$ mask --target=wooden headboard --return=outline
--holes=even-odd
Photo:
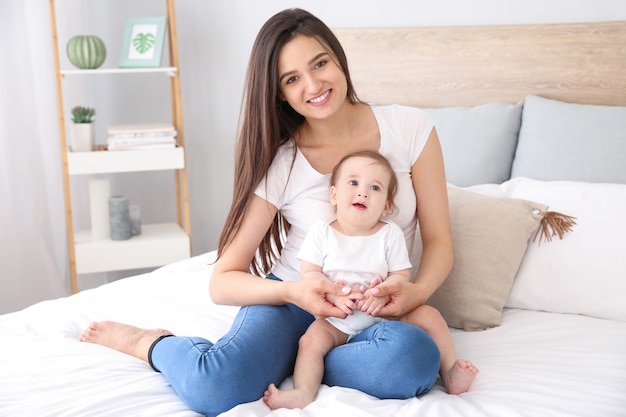
[[[346,52],[352,78],[359,97],[366,101],[382,104],[396,103],[424,107],[469,106],[493,102],[516,103],[530,94],[572,102],[589,104],[626,105],[626,20],[617,22],[490,26],[334,29]]]

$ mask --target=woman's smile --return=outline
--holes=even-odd
[[[308,102],[312,104],[320,104],[326,101],[330,96],[332,90],[327,90],[327,91],[322,94],[322,95],[309,99]]]

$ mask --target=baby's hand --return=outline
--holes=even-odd
[[[363,298],[362,292],[358,290],[355,286],[345,286],[344,291],[345,295],[341,295],[327,294],[327,300],[350,316],[352,314],[354,309],[358,308],[358,303],[361,298]],[[342,285],[345,285],[345,281],[341,280],[337,282]]]
[[[357,308],[357,304],[351,294],[341,296],[337,295],[327,294],[327,300],[340,309],[349,315],[353,314],[353,309]]]
[[[364,312],[370,315],[375,316],[390,300],[390,296],[376,296],[371,293],[371,288],[373,288],[383,281],[379,278],[375,278],[370,284],[369,288],[363,292],[365,298],[359,302],[359,309]]]

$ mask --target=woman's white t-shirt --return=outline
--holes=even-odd
[[[309,227],[318,219],[331,219],[334,215],[334,209],[329,200],[329,186],[330,174],[323,175],[314,169],[292,140],[281,146],[266,176],[257,187],[255,194],[268,201],[276,207],[291,225],[289,233],[280,257],[272,271],[278,277],[287,281],[300,280],[300,264],[296,256]],[[395,222],[403,231],[409,252],[411,251],[417,222],[416,211],[416,199],[411,178],[411,169],[424,147],[433,128],[432,119],[422,110],[411,107],[396,105],[383,106],[371,105],[372,109],[379,127],[380,135],[380,145],[379,152],[388,159],[395,171],[398,178],[398,191],[395,198],[395,203],[398,209],[389,219]]]

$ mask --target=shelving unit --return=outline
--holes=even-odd
[[[57,84],[57,97],[67,233],[71,291],[75,294],[78,290],[78,274],[155,267],[187,258],[191,255],[191,231],[189,211],[187,176],[185,161],[184,132],[179,71],[175,9],[174,0],[165,0],[167,11],[167,42],[169,49],[169,66],[154,68],[102,68],[86,70],[61,68],[60,49],[57,28],[55,0],[49,0],[53,46]],[[64,78],[72,76],[97,76],[103,74],[117,76],[145,73],[162,73],[169,78],[172,113],[172,123],[177,132],[178,147],[170,149],[120,151],[70,152],[68,145],[64,108]],[[113,241],[107,238],[94,239],[90,230],[75,231],[72,209],[72,190],[70,184],[70,176],[77,175],[106,174],[172,170],[175,177],[176,220],[170,223],[142,224],[142,234],[123,241]]]

